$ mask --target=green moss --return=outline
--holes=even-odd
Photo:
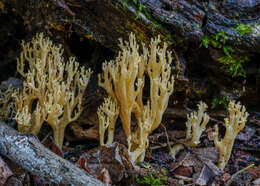
[[[125,8],[127,4],[128,3],[132,2],[137,8],[137,14],[136,19],[142,18],[141,17],[141,13],[147,17],[152,23],[150,26],[151,30],[154,31],[156,30],[154,29],[157,29],[161,27],[161,24],[155,19],[154,18],[147,10],[146,6],[142,3],[137,1],[138,0],[122,0],[122,3]]]
[[[211,109],[215,109],[217,105],[224,105],[225,109],[228,109],[228,101],[226,96],[221,96],[219,97],[215,96],[212,101],[211,104]]]
[[[166,185],[167,179],[167,175],[166,169],[163,169],[159,172],[152,168],[148,162],[145,167],[145,168],[147,171],[148,175],[141,178],[138,178],[141,176],[136,176],[136,182],[139,184],[143,185],[158,186],[162,186]]]

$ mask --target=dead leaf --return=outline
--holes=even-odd
[[[192,177],[193,172],[193,168],[190,166],[188,167],[182,166],[178,167],[174,172],[175,174],[187,177]]]
[[[59,156],[63,158],[64,158],[64,155],[61,149],[54,143],[52,145],[52,152],[53,152]]]
[[[1,157],[0,158],[0,185],[4,185],[8,178],[13,175],[12,171],[10,170],[7,164],[3,161]]]
[[[170,140],[175,139],[184,139],[186,136],[186,132],[182,130],[171,130],[167,131],[167,132]]]
[[[81,156],[77,162],[77,165],[78,167],[83,169],[84,170],[88,173],[90,173],[90,171],[87,167],[86,158],[82,156],[82,158]]]
[[[102,181],[104,183],[109,186],[112,185],[112,181],[110,175],[108,171],[104,166],[102,170],[101,169],[99,176],[98,174],[98,179]]]
[[[66,135],[66,139],[69,141],[73,141],[86,140],[99,140],[99,136],[98,125],[93,126],[87,129],[84,129],[76,123],[74,123],[69,126],[69,127],[71,130],[73,135]]]
[[[196,184],[201,185],[207,185],[207,183],[212,176],[213,175],[211,170],[208,166],[204,165],[198,177],[195,182]]]
[[[99,175],[101,170],[105,167],[109,173],[111,177],[113,183],[115,183],[119,182],[124,178],[131,178],[134,172],[134,168],[129,158],[127,148],[121,144],[117,143],[110,144],[112,145],[98,147],[91,150],[81,156],[77,164],[82,166],[82,164],[86,167],[83,169],[89,170],[89,173],[96,177]],[[81,162],[84,160],[86,162]]]
[[[232,176],[228,173],[224,173],[220,178],[221,181],[226,184],[227,182],[231,177]]]
[[[260,178],[260,167],[259,166],[255,166],[253,167],[248,169],[247,171],[253,178],[254,179]]]

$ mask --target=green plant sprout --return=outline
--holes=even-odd
[[[156,27],[157,28],[160,28],[161,26],[161,24],[155,19],[154,18],[147,10],[145,5],[143,3],[139,2],[136,0],[132,0],[133,3],[135,3],[133,4],[137,6],[137,15],[135,19],[137,20],[138,19],[142,16],[139,15],[142,13],[154,24],[151,24],[151,30],[154,31]],[[123,7],[126,7],[126,4],[130,1],[126,0],[122,0]]]
[[[170,33],[168,33],[163,40],[166,41],[173,41],[173,39]]]
[[[228,107],[228,101],[226,96],[221,96],[219,97],[215,96],[212,101],[211,105],[211,109],[215,109],[217,105],[224,105],[224,106],[227,111]]]
[[[136,178],[136,182],[139,184],[143,185],[158,186],[162,186],[166,185],[167,179],[167,174],[166,169],[163,169],[159,172],[158,172],[149,165],[149,162],[145,168],[147,169],[148,175],[143,177],[144,178],[140,179],[137,174]]]
[[[246,71],[244,69],[242,65],[243,63],[249,60],[248,56],[240,56],[236,54],[231,54],[233,55],[227,55],[220,58],[219,57],[219,62],[225,65],[221,68],[226,69],[224,70],[233,76],[231,77],[236,77],[241,76],[245,78],[246,76]]]
[[[239,23],[235,29],[235,30],[239,32],[241,36],[244,36],[246,34],[251,34],[252,32],[253,31],[251,26],[249,25]]]
[[[122,3],[123,7],[126,7],[126,5],[128,1],[129,0],[122,0]]]
[[[202,46],[202,45],[206,48],[207,48],[211,45],[215,48],[222,49],[225,55],[225,56],[219,58],[218,60],[222,65],[223,63],[222,69],[223,69],[233,77],[239,77],[237,76],[246,77],[246,73],[243,67],[243,63],[249,60],[249,57],[245,55],[242,55],[243,51],[238,51],[234,50],[231,46],[227,45],[226,44],[226,34],[224,31],[220,31],[213,37],[206,35],[203,36],[202,42],[200,46]]]

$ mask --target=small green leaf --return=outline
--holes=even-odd
[[[219,47],[220,45],[220,43],[218,41],[212,40],[211,39],[211,43],[213,47]]]
[[[208,48],[209,43],[209,39],[208,35],[204,35],[202,42],[204,47],[207,48]]]
[[[123,7],[126,7],[126,5],[128,1],[129,0],[122,0]]]
[[[253,26],[242,24],[238,24],[236,28],[235,28],[240,34],[240,35],[244,36],[246,34],[251,34],[253,30],[252,27]]]

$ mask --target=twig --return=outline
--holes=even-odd
[[[230,179],[226,184],[226,186],[232,185],[231,184],[232,182],[235,178],[236,176],[237,178],[238,174],[242,173],[250,168],[254,166],[254,164],[250,164],[250,165],[246,167],[232,175]]]

